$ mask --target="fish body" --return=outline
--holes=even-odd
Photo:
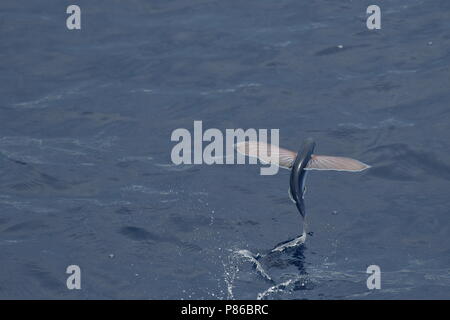
[[[306,213],[303,199],[306,187],[305,185],[307,173],[309,171],[305,170],[312,156],[315,147],[315,143],[312,138],[307,138],[304,142],[297,155],[291,169],[290,180],[290,186],[289,190],[290,196],[303,218],[304,218]]]

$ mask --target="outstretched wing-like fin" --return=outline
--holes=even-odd
[[[311,159],[305,169],[308,170],[330,170],[341,171],[358,172],[370,168],[370,166],[364,163],[354,159],[343,157],[339,157],[316,155],[312,155]]]
[[[266,163],[270,163],[272,160],[272,156],[275,160],[278,155],[278,165],[283,168],[290,169],[292,166],[297,154],[292,151],[278,147],[278,146],[255,141],[247,141],[241,142],[235,145],[238,152],[246,156],[258,158],[261,162]]]

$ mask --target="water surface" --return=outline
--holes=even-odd
[[[382,2],[382,30],[368,31],[365,24],[368,1],[218,1],[196,0],[152,1],[76,1],[82,11],[82,31],[68,31],[65,25],[67,2],[46,1],[3,1],[0,5],[0,267],[0,299],[60,298],[139,299],[404,299],[450,298],[449,190],[450,186],[450,89],[450,5],[449,1],[389,0]],[[205,128],[280,128],[281,146],[297,150],[306,136],[317,140],[316,153],[354,157],[373,166],[363,173],[313,172],[308,176],[307,211],[310,236],[304,246],[277,253],[268,253],[277,244],[300,235],[300,217],[287,195],[289,172],[284,169],[274,176],[260,176],[258,166],[172,165],[170,133],[177,128],[193,129],[193,120],[202,120]],[[82,269],[82,290],[67,290],[65,269],[73,263]],[[374,264],[382,268],[382,290],[367,290],[365,268]]]

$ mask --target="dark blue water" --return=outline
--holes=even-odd
[[[82,12],[82,30],[68,31],[66,23],[68,1],[1,1],[0,12],[0,298],[215,299],[375,299],[450,298],[450,197],[450,2],[442,0],[386,0],[381,3],[383,29],[369,32],[366,27],[366,9],[373,1],[305,1],[283,0],[214,1],[200,0],[148,1],[77,0]],[[255,165],[173,165],[170,156],[172,131],[177,128],[193,129],[193,120],[202,120],[204,128],[280,128],[280,145],[296,151],[305,137],[315,138],[317,153],[353,157],[373,166],[362,173],[313,172],[309,175],[306,203],[310,236],[305,245],[279,253],[267,254],[276,244],[300,235],[300,217],[287,195],[289,172],[284,170],[273,176],[261,176]],[[81,266],[81,290],[67,290],[65,269],[72,264]],[[381,267],[381,290],[366,289],[366,269],[370,264]],[[261,254],[256,264],[252,257]]]

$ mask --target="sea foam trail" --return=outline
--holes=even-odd
[[[244,249],[245,250],[238,250],[234,253],[243,257],[254,264],[256,269],[259,273],[261,275],[266,279],[270,281],[272,281],[272,279],[269,275],[264,269],[258,260],[256,259],[254,254],[248,250]]]

